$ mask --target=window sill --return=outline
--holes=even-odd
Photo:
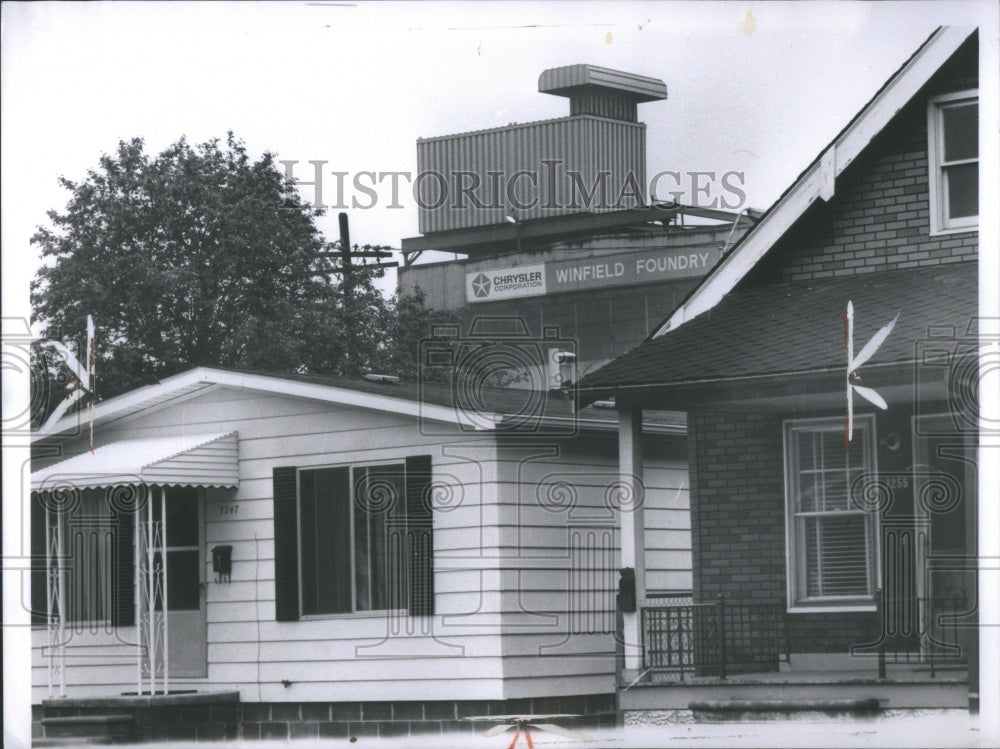
[[[410,616],[408,609],[399,609],[397,610],[380,610],[357,612],[334,613],[326,614],[304,614],[300,615],[298,621],[353,620],[362,620],[366,619],[377,620],[381,620],[389,616],[395,617]]]
[[[979,225],[977,221],[976,223],[963,226],[950,227],[946,228],[932,228],[929,232],[929,237],[935,237],[966,233],[978,233],[979,229]]]
[[[799,604],[788,606],[787,613],[794,614],[832,613],[867,612],[874,613],[878,610],[874,603],[832,603],[828,604]]]

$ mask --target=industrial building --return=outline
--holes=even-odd
[[[656,192],[684,181],[674,171],[647,175],[646,126],[638,120],[638,104],[665,101],[668,89],[661,80],[588,65],[573,65],[544,71],[539,78],[539,92],[569,98],[570,114],[566,117],[422,139],[417,144],[421,236],[402,240],[405,263],[398,276],[401,290],[422,289],[431,308],[461,311],[464,335],[477,335],[483,318],[517,319],[516,333],[540,340],[553,337],[574,344],[578,373],[584,373],[637,345],[667,316],[754,222],[754,211],[731,212],[719,206],[741,207],[741,192],[733,175],[718,175],[718,185],[704,185],[703,193],[720,192],[702,207],[656,200]],[[428,250],[456,253],[454,259],[432,263],[415,262]]]

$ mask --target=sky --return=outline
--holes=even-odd
[[[640,120],[647,124],[647,172],[740,172],[746,207],[766,209],[939,23],[973,22],[976,3],[753,2],[677,3],[532,2],[528,3],[316,3],[270,3],[4,3],[2,7],[2,229],[5,311],[27,309],[27,284],[39,264],[38,251],[28,241],[50,209],[63,210],[69,195],[56,178],[79,179],[121,140],[142,136],[153,155],[183,136],[196,143],[234,131],[255,155],[267,150],[293,162],[295,178],[313,180],[311,161],[323,161],[323,203],[334,203],[335,171],[347,172],[346,201],[372,202],[349,187],[359,171],[416,173],[416,139],[568,115],[568,100],[537,92],[538,75],[546,68],[583,62],[659,78],[667,83],[669,99],[639,106]],[[395,204],[387,181],[380,186],[374,206],[349,211],[353,242],[399,246],[402,238],[418,235],[416,201],[404,180]],[[337,239],[336,210],[330,210],[319,226],[330,241]],[[302,186],[303,197],[313,203],[315,188]]]

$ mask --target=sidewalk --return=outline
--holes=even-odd
[[[534,746],[587,749],[636,749],[670,747],[831,747],[838,749],[873,748],[945,747],[959,749],[994,749],[1000,745],[1000,737],[983,735],[977,717],[934,716],[827,722],[786,722],[678,725],[594,731],[586,731],[591,740],[577,741],[534,730],[530,734]],[[287,741],[236,741],[220,743],[215,746],[254,749],[308,749],[339,746],[356,748],[401,749],[412,747],[420,749],[508,749],[514,736],[513,730],[490,738],[474,734],[427,735],[387,738],[358,737],[353,743],[346,739]],[[145,749],[206,749],[206,743],[137,744]],[[523,734],[517,743],[517,748],[528,747]]]

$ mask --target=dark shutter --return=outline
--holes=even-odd
[[[296,621],[299,617],[298,545],[297,532],[297,469],[293,467],[274,467],[273,472],[273,505],[275,552],[275,601],[277,621]]]
[[[135,509],[117,510],[113,550],[114,568],[114,596],[112,606],[112,622],[114,627],[126,627],[135,625],[135,552],[134,548],[135,538]]]
[[[46,511],[37,492],[31,492],[29,507],[31,527],[31,550],[31,624],[45,624],[47,620],[47,575],[46,532]]]
[[[407,457],[406,462],[406,494],[407,524],[410,548],[409,581],[409,614],[416,616],[425,616],[434,614],[433,557],[433,515],[430,493],[432,463],[429,455]]]

